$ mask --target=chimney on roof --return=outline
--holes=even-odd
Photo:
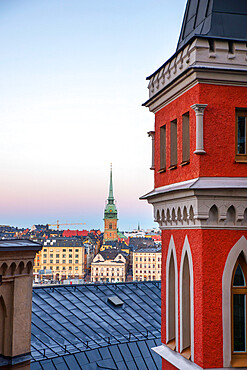
[[[31,331],[32,295],[33,271],[33,263],[36,252],[40,251],[42,247],[37,243],[32,242],[28,240],[0,240],[0,332],[0,369],[11,369],[18,368],[24,370],[30,370]]]

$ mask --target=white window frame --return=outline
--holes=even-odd
[[[168,317],[169,309],[169,269],[171,257],[172,253],[173,255],[174,260],[175,278],[175,326],[176,346],[176,350],[178,350],[178,275],[177,258],[174,240],[173,236],[171,236],[171,237],[168,250],[166,264],[166,343],[170,342],[169,341],[169,315]]]
[[[191,325],[190,331],[191,339],[191,360],[194,361],[194,290],[193,269],[193,263],[191,251],[188,239],[186,235],[185,239],[182,252],[180,268],[180,351],[181,353],[181,348],[183,348],[183,327],[182,323],[183,317],[182,296],[182,287],[183,269],[184,261],[186,253],[187,251],[188,260],[189,264],[190,280],[190,311],[191,317],[190,315]]]
[[[243,235],[238,241],[232,248],[229,253],[226,261],[222,279],[222,309],[223,331],[223,367],[231,367],[231,354],[232,350],[231,345],[231,286],[233,270],[235,266],[237,259],[242,251],[247,262],[247,240]]]

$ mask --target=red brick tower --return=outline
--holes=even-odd
[[[188,0],[181,32],[176,53],[149,77],[149,99],[145,104],[155,115],[155,130],[149,134],[154,138],[154,190],[142,198],[154,206],[154,218],[159,223],[162,233],[162,345],[154,350],[163,357],[163,369],[200,369],[240,367],[247,368],[247,163],[247,2],[243,0]]]

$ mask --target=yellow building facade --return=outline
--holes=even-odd
[[[50,239],[43,242],[43,247],[41,251],[35,258],[34,265],[34,273],[38,273],[44,278],[46,275],[55,280],[58,280],[72,278],[77,278],[81,279],[84,278],[85,270],[85,247],[80,239],[71,239],[58,238],[56,239]]]
[[[141,248],[133,252],[133,280],[136,281],[159,280],[161,280],[161,248],[157,248],[149,247],[151,248]]]

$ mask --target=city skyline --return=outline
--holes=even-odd
[[[109,185],[109,163],[113,163],[114,194],[119,214],[119,229],[133,229],[139,223],[144,228],[156,226],[153,222],[152,207],[138,198],[153,187],[153,172],[148,170],[151,164],[151,141],[146,132],[153,129],[153,117],[141,105],[148,97],[147,83],[143,78],[151,73],[173,53],[177,38],[177,33],[182,21],[184,1],[177,0],[167,8],[163,1],[118,1],[108,0],[103,3],[98,0],[81,2],[77,0],[70,2],[54,0],[41,2],[8,0],[1,3],[0,39],[2,52],[1,63],[0,115],[2,140],[0,162],[2,172],[1,191],[0,224],[8,224],[21,227],[39,223],[72,222],[86,222],[85,228],[103,228],[103,213]],[[171,31],[167,36],[168,23]]]

